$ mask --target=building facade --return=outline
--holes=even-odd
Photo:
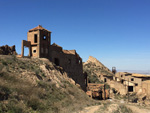
[[[150,96],[150,89],[149,91],[150,87],[150,76],[148,75],[137,74],[125,72],[119,72],[117,73],[116,73],[113,79],[113,80],[118,82],[122,84],[123,85],[118,86],[120,87],[119,90],[122,89],[124,89],[124,94],[127,94],[128,92],[131,93],[135,93],[133,92],[138,93],[145,94],[149,96]]]
[[[55,44],[51,44],[51,31],[46,30],[46,29],[39,25],[39,26],[36,27],[28,31],[27,37],[27,41],[23,40],[22,43],[22,52],[21,56],[24,57],[24,47],[28,47],[29,49],[29,57],[43,58],[47,58],[48,59],[52,62],[59,66],[63,67],[64,71],[67,72],[69,77],[73,79],[76,83],[80,85],[83,90],[87,89],[86,88],[86,79],[83,74],[83,68],[82,61],[81,57],[77,54],[76,50],[62,50],[64,49],[60,46],[54,43]]]

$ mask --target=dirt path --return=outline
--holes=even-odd
[[[132,113],[150,113],[150,110],[145,108],[141,108],[140,106],[133,105],[131,104],[118,102],[114,102],[114,101],[110,103],[109,101],[105,101],[103,104],[89,107],[84,108],[82,111],[78,112],[79,113],[101,113],[99,112],[108,113],[112,113],[118,109],[120,105],[122,105],[126,107],[127,108],[129,108]],[[120,113],[124,113],[126,111],[120,111]]]
[[[84,108],[82,111],[78,112],[79,113],[94,113],[102,106],[100,105],[96,105],[98,106],[93,106]]]
[[[139,107],[130,105],[125,105],[133,111],[133,113],[150,113],[150,110],[141,108],[141,110]]]

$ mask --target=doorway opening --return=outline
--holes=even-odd
[[[108,79],[104,78],[104,82],[107,82],[107,80]]]
[[[25,46],[24,47],[24,55],[25,57],[29,57],[29,48]]]

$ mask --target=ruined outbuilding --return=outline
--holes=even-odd
[[[104,99],[104,100],[109,98],[110,93],[109,95],[109,89],[105,89],[105,84],[90,83],[88,83],[87,88],[87,90],[86,94],[90,97],[97,99]]]
[[[112,78],[119,83],[120,83],[122,84],[115,87],[117,88],[118,86],[118,90],[122,90],[123,91],[122,94],[132,93],[143,94],[150,96],[150,75],[137,74],[133,73],[123,72],[120,72],[116,73],[114,77]]]
[[[16,55],[17,53],[16,52],[15,45],[11,46],[6,45],[4,46],[0,46],[0,55]]]
[[[22,51],[21,56],[24,57],[24,47],[28,47],[29,48],[29,52],[28,56],[30,57],[41,58],[46,58],[50,60],[50,61],[54,63],[58,66],[59,66],[63,67],[64,71],[68,73],[69,77],[71,77],[75,82],[81,86],[81,88],[85,90],[86,88],[85,78],[83,74],[82,58],[77,54],[76,50],[65,50],[60,46],[54,43],[55,44],[51,44],[51,31],[47,30],[41,26],[40,25],[28,31],[27,36],[27,41],[25,40],[22,41]]]

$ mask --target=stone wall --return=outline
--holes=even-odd
[[[131,87],[129,86],[133,87],[133,91],[131,91],[131,93],[136,92],[138,94],[144,94],[148,96],[150,96],[150,90],[149,92],[150,84],[150,77],[146,75],[142,75],[129,73],[125,72],[118,72],[120,73],[116,73],[114,79],[118,85],[114,85],[116,89],[117,88],[120,92],[120,90],[124,89],[123,93],[125,94],[126,93],[127,95],[128,91],[128,86]]]
[[[78,54],[77,54],[75,50],[63,50],[63,48],[55,43],[51,45],[51,31],[46,30],[46,29],[39,25],[39,26],[36,27],[28,31],[28,37],[27,41],[22,41],[22,56],[24,56],[24,46],[28,46],[24,43],[26,42],[30,42],[30,47],[29,52],[30,50],[30,56],[33,57],[42,58],[46,58],[50,60],[50,61],[54,63],[58,66],[62,67],[65,72],[67,72],[68,76],[73,79],[76,83],[80,85],[83,90],[86,90],[86,79],[83,73],[82,60]]]
[[[70,51],[67,52],[69,53],[66,53],[65,53],[62,48],[62,51],[60,51],[60,47],[55,47],[57,46],[53,47],[52,47],[50,51],[51,53],[51,61],[55,63],[57,65],[63,67],[64,71],[67,72],[68,76],[73,79],[76,83],[80,85],[83,90],[86,90],[86,83],[85,83],[86,81],[83,73],[83,69],[82,60],[76,52],[73,52],[76,54],[72,54],[74,53],[71,51],[73,53],[70,53],[69,54]]]

